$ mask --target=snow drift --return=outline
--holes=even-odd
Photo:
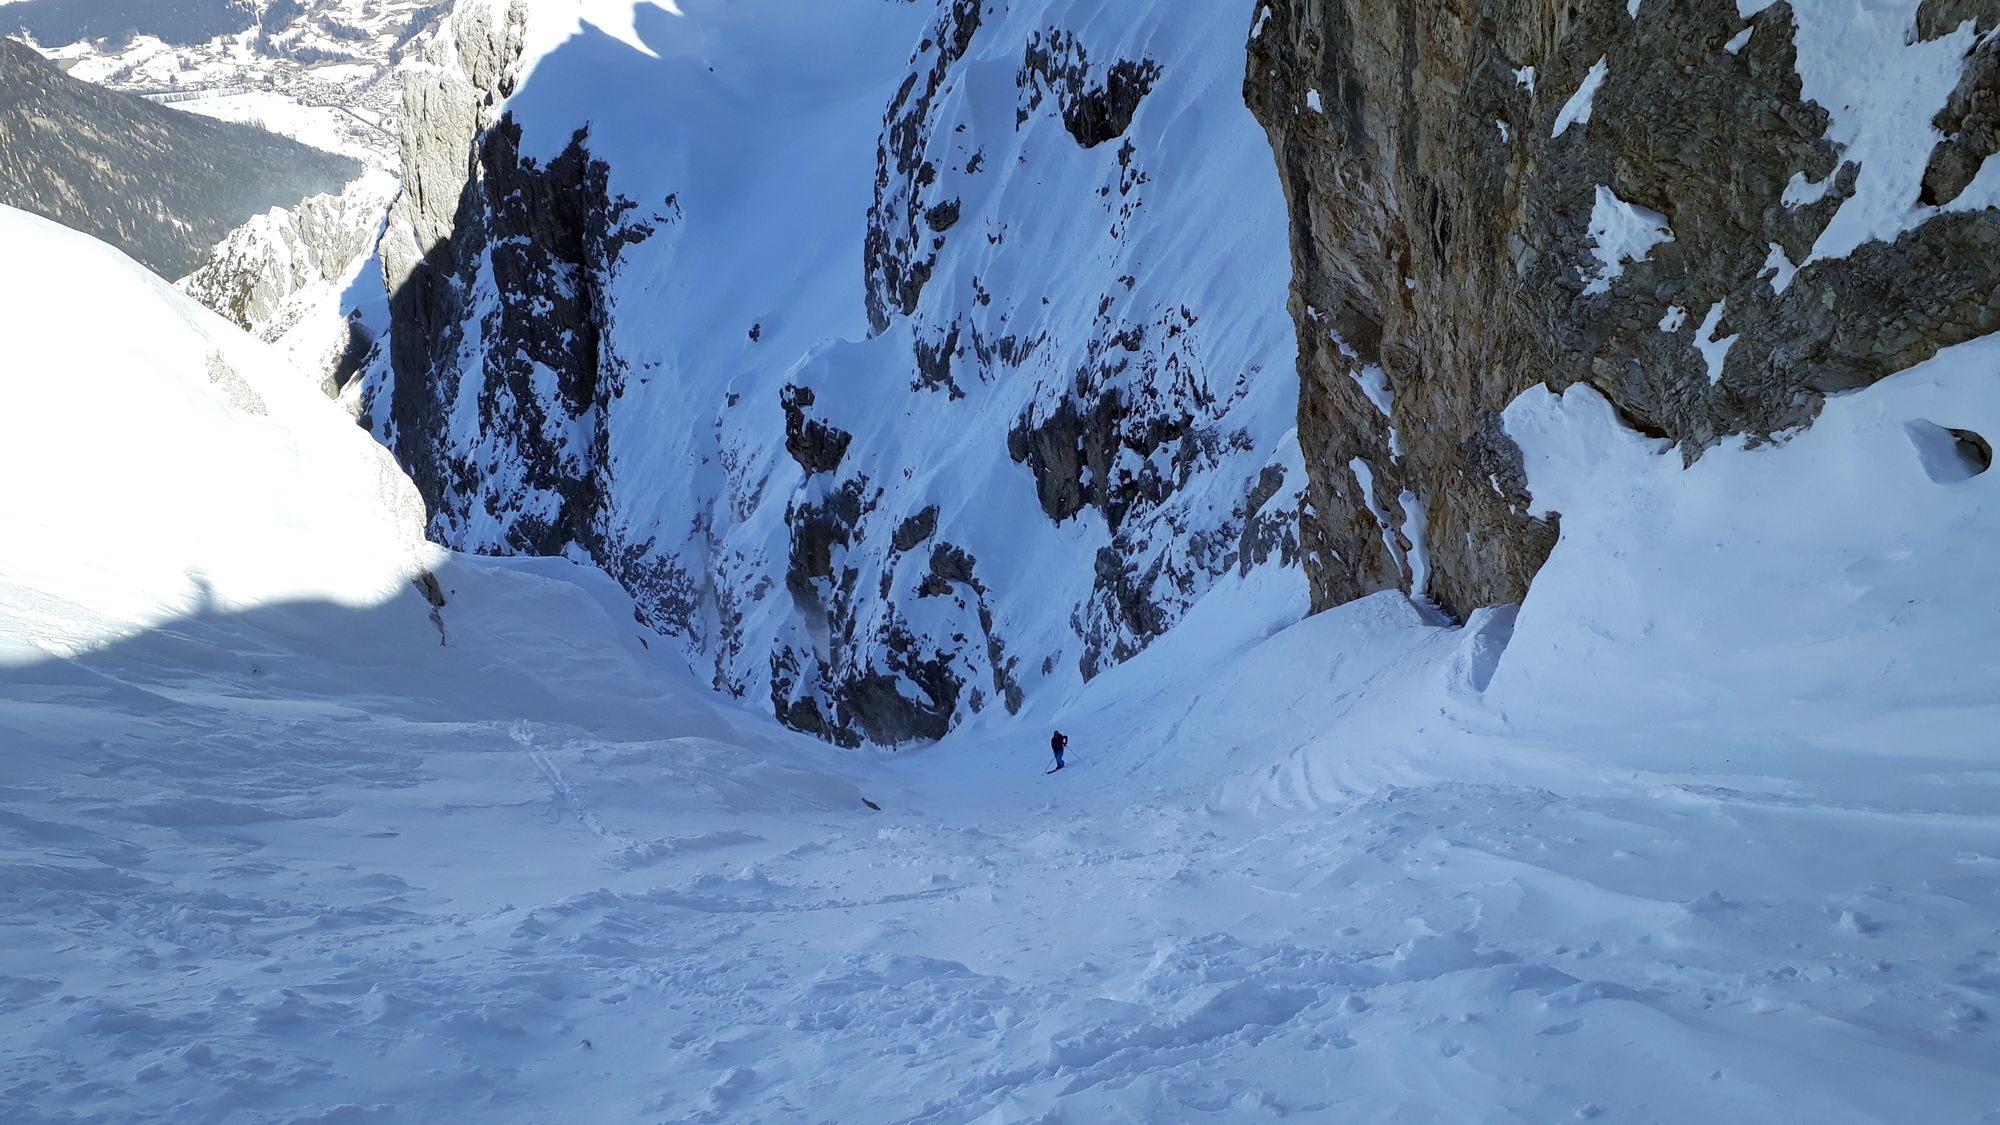
[[[0,473],[10,484],[0,496],[0,580],[10,612],[0,626],[4,660],[73,652],[209,604],[229,610],[285,599],[322,598],[353,605],[378,600],[424,566],[435,552],[422,541],[422,503],[394,462],[312,385],[254,340],[110,247],[23,212],[0,208],[0,243],[8,248],[8,268],[0,273],[0,309],[6,310],[8,355],[0,371],[12,426],[0,450]]]

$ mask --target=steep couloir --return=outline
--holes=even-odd
[[[844,745],[936,738],[986,708],[1020,709],[1037,690],[1065,691],[1143,650],[1209,596],[1303,597],[1295,530],[1303,477],[1292,429],[1296,365],[1285,307],[1284,208],[1261,131],[1239,99],[1242,23],[1232,6],[1190,12],[1138,0],[1017,2],[834,0],[807,6],[462,0],[427,69],[406,85],[403,192],[382,243],[392,316],[388,350],[363,378],[364,421],[396,452],[428,500],[434,536],[466,551],[570,555],[602,566],[632,594],[640,624],[686,653],[719,690],[759,703],[793,726]]]

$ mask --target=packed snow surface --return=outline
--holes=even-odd
[[[1588,388],[1524,394],[1507,413],[1539,510],[1562,512],[1562,542],[1525,603],[1449,628],[1393,593],[1306,618],[1295,585],[1264,571],[1218,593],[1145,654],[1015,719],[979,719],[923,752],[841,752],[730,708],[645,637],[610,579],[562,560],[452,559],[439,566],[440,617],[409,583],[283,595],[224,571],[237,555],[392,580],[409,564],[390,496],[357,490],[342,509],[314,480],[360,483],[331,404],[293,410],[279,387],[206,382],[199,360],[256,349],[105,251],[74,266],[131,332],[110,334],[58,315],[79,293],[14,284],[0,307],[37,362],[5,368],[31,447],[6,467],[51,494],[7,540],[0,615],[15,636],[81,614],[47,594],[161,596],[166,611],[46,652],[12,647],[0,672],[0,1120],[389,1122],[504,1121],[1972,1121],[2000,1106],[2000,831],[1990,546],[2000,525],[1996,485],[1952,431],[2000,433],[1999,338],[1976,341],[1828,407],[1817,425],[1780,446],[1717,448],[1696,463],[1628,430]],[[7,215],[9,245],[80,240]],[[1070,768],[1045,776],[1049,728],[1071,734]],[[216,597],[186,599],[189,564],[211,567]]]

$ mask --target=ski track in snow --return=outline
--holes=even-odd
[[[1097,710],[1070,721],[1077,759],[1048,779],[1033,730],[968,731],[938,751],[845,755],[720,710],[691,685],[661,690],[662,668],[609,616],[578,630],[590,596],[515,569],[461,559],[445,572],[453,647],[436,646],[414,595],[371,610],[190,618],[80,659],[12,669],[0,682],[5,918],[0,1118],[140,1120],[1148,1121],[1265,1119],[1966,1120],[2000,1100],[1987,1017],[1999,989],[2000,833],[1990,769],[1952,760],[1847,762],[1812,786],[1746,764],[1774,748],[1713,731],[1634,732],[1624,745],[1523,739],[1450,672],[1469,634],[1430,627],[1387,595],[1294,626],[1191,685],[1137,662],[1107,676]],[[1653,769],[1661,744],[1707,744]]]

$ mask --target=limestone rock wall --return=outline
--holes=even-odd
[[[1412,588],[1453,613],[1519,599],[1555,541],[1556,526],[1528,518],[1516,451],[1499,428],[1497,411],[1527,386],[1591,383],[1638,429],[1675,440],[1689,459],[1731,434],[1764,440],[1812,422],[1825,395],[1867,384],[2000,324],[2000,221],[1988,190],[1966,191],[1995,142],[1993,3],[1929,1],[1902,11],[1844,3],[1742,5],[1735,0],[1268,0],[1255,6],[1243,94],[1271,138],[1290,213],[1294,282],[1290,304],[1300,347],[1300,437],[1311,485],[1302,530],[1316,607],[1390,587]],[[1950,98],[1904,121],[1887,97],[1920,103],[1940,75]]]
[[[212,251],[205,265],[177,283],[182,290],[265,341],[282,345],[308,369],[322,374],[325,392],[335,397],[365,365],[385,326],[375,314],[382,306],[373,289],[379,282],[379,265],[373,258],[388,209],[397,192],[397,181],[385,173],[369,173],[339,193],[312,197],[289,209],[274,208],[239,227]]]
[[[580,128],[556,157],[541,163],[520,154],[521,128],[498,104],[512,91],[527,9],[516,2],[462,4],[426,75],[410,80],[405,95],[404,191],[395,203],[381,249],[391,317],[388,371],[362,395],[363,422],[393,448],[430,505],[432,534],[460,549],[497,553],[560,554],[573,543],[593,550],[605,546],[599,522],[605,486],[604,402],[617,393],[620,364],[602,347],[603,291],[623,245],[646,238],[652,228],[628,219],[631,203],[613,198],[606,183],[608,167],[589,150],[587,129]]]

